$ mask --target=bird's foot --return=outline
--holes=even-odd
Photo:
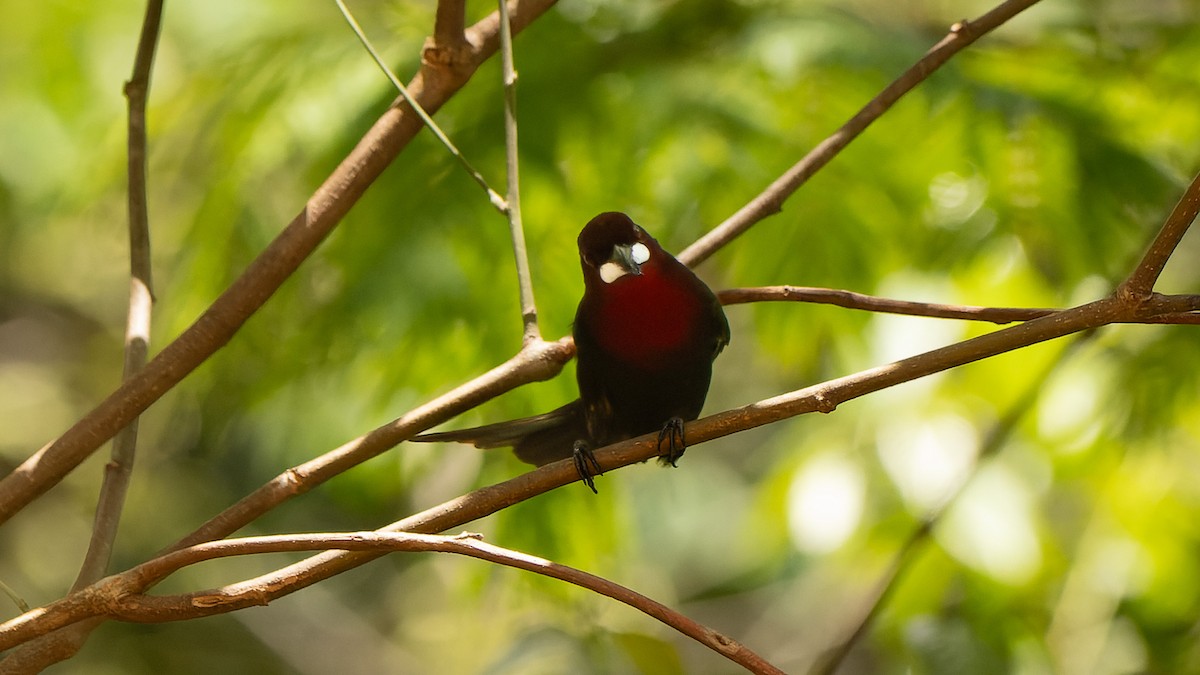
[[[686,449],[686,443],[684,433],[684,420],[680,417],[671,417],[664,425],[659,433],[657,445],[660,461],[664,464],[669,464],[673,467],[677,467],[677,462],[683,455]],[[665,440],[667,445],[666,452],[662,452]]]
[[[575,467],[582,481],[594,494],[598,494],[594,481],[595,476],[603,475],[602,469],[589,445],[584,440],[578,440],[574,443],[572,456]]]

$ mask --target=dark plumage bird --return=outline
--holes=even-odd
[[[468,429],[415,436],[415,442],[453,441],[470,443],[480,448],[513,447],[517,457],[536,466],[572,457],[584,481],[594,491],[592,476],[600,471],[590,449],[658,430],[660,449],[665,440],[668,447],[661,459],[673,465],[684,452],[683,422],[699,417],[710,383],[712,362],[731,338],[728,324],[717,297],[692,271],[663,249],[649,234],[623,213],[607,212],[594,217],[579,234],[578,243],[585,288],[572,329],[577,351],[577,377],[580,399],[541,415]]]

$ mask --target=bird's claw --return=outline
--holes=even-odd
[[[594,481],[595,476],[603,475],[602,469],[593,452],[586,442],[577,439],[573,447],[572,458],[576,469],[582,481],[594,494],[598,494]]]
[[[684,420],[679,417],[672,417],[663,425],[658,437],[657,446],[660,461],[673,467],[677,467],[677,462],[683,455],[686,449],[686,443],[684,433]],[[667,450],[664,454],[662,447],[665,440],[667,444]]]

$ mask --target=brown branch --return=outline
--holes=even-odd
[[[286,471],[242,499],[166,550],[174,550],[227,536],[287,500],[309,491],[325,481],[423,431],[516,387],[534,381],[548,379],[557,374],[574,353],[573,341],[565,339],[555,342],[540,341],[526,344],[516,356],[485,374],[409,412],[395,420],[318,457]]]
[[[1197,174],[1178,202],[1137,266],[1118,290],[1119,293],[1142,299],[1149,295],[1168,260],[1189,228],[1200,212],[1200,174]]]
[[[847,290],[837,289],[791,286],[722,289],[717,295],[723,305],[728,305],[757,302],[770,302],[781,301],[829,304],[845,308],[906,315],[985,321],[1000,324],[1029,320],[1055,313],[1060,310],[1043,308],[1011,308],[952,305],[899,300],[863,294]]]
[[[147,5],[131,78],[123,87],[128,103],[128,148],[127,166],[131,283],[125,342],[125,360],[123,378],[128,380],[143,368],[147,359],[153,298],[148,207],[146,180],[146,108],[152,66],[159,36],[163,4],[162,0],[151,0]],[[136,455],[137,417],[114,437],[111,461],[106,467],[91,540],[85,560],[73,589],[83,587],[104,576],[107,569]]]
[[[146,180],[146,110],[152,67],[160,33],[163,0],[149,0],[145,12],[131,76],[124,86],[128,113],[127,168],[130,253],[130,293],[125,336],[123,380],[127,380],[143,368],[147,360],[153,302],[150,234]],[[135,418],[114,437],[110,460],[105,467],[87,552],[71,591],[76,591],[102,578],[108,570],[135,462],[139,418]],[[17,669],[38,671],[52,664],[73,657],[100,621],[76,623],[68,630],[53,632],[25,645],[2,664]]]
[[[198,607],[210,608],[244,600],[257,601],[262,597],[262,591],[242,583],[186,595],[150,596],[142,592],[185,566],[227,557],[268,553],[334,550],[371,552],[381,554],[398,551],[454,553],[527,571],[564,581],[615,599],[658,620],[755,673],[783,673],[737,641],[723,635],[646,596],[614,582],[572,567],[482,542],[477,535],[441,536],[391,532],[355,532],[343,533],[299,534],[253,537],[204,543],[158,557],[111,578],[79,594],[82,599],[68,598],[0,626],[0,649],[5,649],[31,634],[89,615],[134,622],[163,622],[195,618]]]
[[[879,297],[842,289],[790,286],[759,287],[726,289],[716,293],[723,306],[761,302],[801,302],[833,305],[850,309],[924,317],[984,321],[1001,324],[1023,321],[1050,315],[1063,310],[1046,308],[989,307],[918,302]],[[1123,323],[1190,324],[1200,323],[1200,314],[1192,313],[1200,309],[1200,295],[1164,295],[1152,293],[1145,301],[1151,307],[1148,316],[1132,316]]]
[[[131,280],[125,343],[124,379],[128,379],[142,369],[147,359],[153,298],[146,172],[146,109],[152,66],[159,36],[163,4],[162,0],[151,0],[147,5],[131,78],[123,88],[128,102],[128,151],[127,166]],[[107,569],[135,459],[138,419],[134,420],[114,437],[112,461],[106,466],[92,538],[85,561],[73,589],[83,587],[102,577]]]
[[[465,0],[439,0],[436,13],[434,33],[434,43],[441,48],[460,50],[466,47],[465,24]]]
[[[513,61],[511,22],[505,0],[499,0],[502,76],[503,80],[506,175],[507,188],[505,198],[507,205],[505,212],[509,225],[510,237],[518,280],[519,295],[523,326],[523,340],[527,342],[541,339],[537,312],[524,232],[520,202],[518,141],[518,129],[516,115],[516,84],[517,76]]]
[[[903,96],[919,84],[957,53],[1039,1],[1037,0],[1007,0],[974,21],[956,23],[949,33],[898,78],[890,84],[833,134],[824,140],[761,193],[734,214],[680,253],[677,257],[686,264],[695,267],[762,219],[781,211],[783,202]]]
[[[420,122],[406,104],[390,107],[309,200],[301,212],[194,323],[150,361],[144,369],[126,382],[61,436],[42,448],[0,481],[0,525],[35,498],[46,491],[231,339],[243,324],[306,259],[420,129]],[[498,44],[498,19],[495,12],[468,29],[470,58],[464,63],[425,63],[409,88],[425,109],[436,110],[467,82],[479,64],[496,52]],[[514,0],[512,6],[513,30],[521,30],[555,3],[551,0]]]

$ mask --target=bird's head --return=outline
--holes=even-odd
[[[581,232],[578,238],[578,245],[585,278],[589,283],[611,284],[628,275],[641,275],[643,265],[647,264],[654,256],[662,254],[662,249],[650,235],[622,212],[604,212],[592,219]]]

